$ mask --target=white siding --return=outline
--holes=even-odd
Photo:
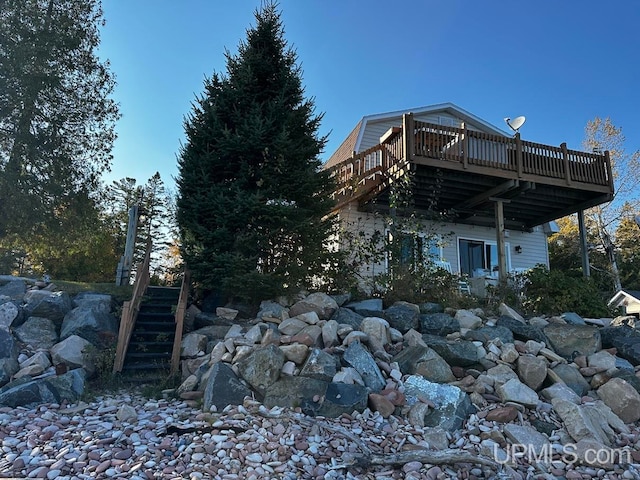
[[[508,266],[510,270],[532,268],[539,264],[549,266],[547,243],[547,238],[541,228],[536,227],[533,232],[508,231],[508,237],[504,240],[508,243],[510,263]],[[496,239],[495,229],[484,227],[461,224],[447,223],[443,224],[425,224],[425,232],[429,233],[434,232],[440,236],[442,244],[442,258],[451,264],[454,273],[458,273],[460,269],[458,251],[458,239],[462,238],[495,243]],[[363,231],[368,238],[376,231],[385,232],[386,226],[385,216],[357,211],[355,203],[340,210],[340,219],[343,227],[355,232]],[[386,269],[385,262],[367,266],[362,268],[360,274],[367,278],[372,279],[375,274],[383,273]],[[521,247],[521,253],[516,253],[516,246]]]

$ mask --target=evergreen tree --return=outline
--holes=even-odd
[[[51,233],[65,233],[64,221],[74,216],[69,210],[94,194],[98,188],[100,174],[110,166],[115,121],[118,117],[118,107],[110,97],[115,83],[107,62],[100,61],[96,53],[99,42],[99,29],[103,22],[100,0],[5,0],[0,3],[0,245],[24,239],[26,234],[47,228]]]
[[[274,4],[268,4],[255,13],[256,25],[248,30],[246,40],[240,43],[237,56],[226,52],[226,75],[216,73],[205,81],[205,93],[198,98],[185,122],[187,141],[179,155],[177,218],[180,231],[183,257],[202,287],[220,290],[229,295],[258,300],[290,288],[309,286],[315,275],[320,275],[327,255],[326,242],[332,222],[327,216],[330,210],[332,185],[326,172],[320,170],[321,163],[318,157],[325,144],[325,138],[319,137],[318,131],[322,116],[315,114],[313,101],[304,97],[301,74],[296,55],[286,42],[279,12]]]

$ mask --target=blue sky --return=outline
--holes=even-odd
[[[527,121],[521,132],[523,139],[553,145],[567,142],[569,148],[580,149],[588,119],[610,116],[614,124],[623,128],[628,153],[640,149],[639,89],[640,85],[640,36],[637,31],[640,20],[640,3],[632,0],[584,1],[537,0],[528,2],[480,0],[419,1],[280,0],[286,40],[297,50],[307,96],[314,97],[318,113],[325,113],[320,133],[330,135],[322,160],[326,160],[362,116],[447,102],[453,103],[500,128],[507,129],[502,118],[526,115]],[[248,27],[255,23],[253,14],[260,0],[102,0],[107,25],[102,29],[100,55],[109,59],[118,83],[114,96],[120,105],[122,117],[118,124],[112,172],[103,177],[107,182],[129,176],[143,183],[158,170],[168,188],[174,188],[180,142],[184,139],[183,120],[196,96],[203,91],[203,80],[214,72],[225,73],[225,48],[234,54]]]

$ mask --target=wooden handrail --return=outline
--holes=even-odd
[[[170,373],[175,374],[178,370],[180,363],[180,353],[184,321],[188,299],[190,286],[190,271],[185,269],[178,302],[175,314],[175,331],[174,342],[172,352]]]
[[[464,123],[461,128],[439,125],[415,120],[411,114],[403,115],[403,127],[395,129],[384,137],[384,142],[351,156],[328,169],[337,184],[335,196],[356,198],[361,187],[375,183],[384,185],[392,167],[403,161],[409,161],[416,157],[424,157],[460,163],[464,169],[471,167],[504,171],[515,178],[537,176],[564,180],[569,187],[577,183],[613,187],[607,151],[603,154],[589,153],[567,149],[565,144],[558,147],[520,140],[520,135],[511,137],[471,130]],[[413,136],[405,133],[413,131]]]
[[[144,260],[138,267],[131,300],[124,302],[120,324],[113,368],[113,373],[121,372],[123,367],[125,358],[142,298],[150,282],[149,267],[152,243],[150,239],[147,245]]]

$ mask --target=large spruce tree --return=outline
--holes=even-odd
[[[314,276],[318,275],[326,258],[326,242],[331,222],[326,217],[331,207],[331,183],[318,157],[326,141],[318,133],[322,115],[315,115],[313,100],[305,98],[296,54],[286,43],[280,13],[272,2],[255,13],[256,25],[248,30],[246,40],[240,43],[237,55],[226,52],[226,75],[217,73],[205,81],[205,92],[197,100],[185,123],[187,140],[179,155],[177,216],[181,237],[183,257],[202,287],[247,300],[256,300],[280,293],[286,289],[309,286]]]

